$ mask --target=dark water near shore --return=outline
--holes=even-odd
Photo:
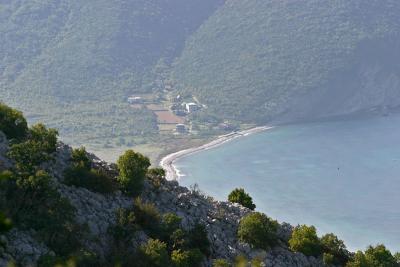
[[[242,187],[251,194],[259,210],[276,219],[294,224],[311,224],[316,226],[320,233],[333,232],[345,241],[349,249],[363,249],[370,244],[383,243],[393,251],[400,251],[400,115],[348,121],[305,124],[279,127],[269,131],[238,139],[217,148],[191,155],[178,160],[175,164],[183,175],[180,184],[187,186],[197,183],[203,191],[220,200],[225,200],[229,192],[236,187]]]

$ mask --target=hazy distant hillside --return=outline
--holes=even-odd
[[[396,106],[400,104],[400,15],[400,2],[395,0],[334,0],[330,1],[312,0],[291,1],[285,0],[231,0],[216,12],[189,40],[181,57],[177,60],[174,70],[174,75],[182,91],[196,96],[209,107],[208,113],[215,114],[220,118],[264,122],[276,117],[290,119],[343,114],[384,105]]]
[[[31,118],[41,116],[52,125],[60,127],[63,133],[85,131],[86,126],[90,135],[108,135],[113,127],[118,127],[119,133],[136,134],[144,130],[148,134],[154,131],[153,115],[145,110],[129,110],[122,104],[127,94],[152,90],[154,78],[151,71],[155,65],[167,62],[180,53],[186,39],[223,2],[219,0],[194,0],[190,1],[178,0],[169,1],[155,0],[84,0],[35,1],[19,0],[9,0],[0,2],[0,87],[1,99],[20,108]],[[95,134],[92,129],[99,129]]]
[[[396,0],[301,0],[297,1],[281,0],[97,0],[69,0],[49,1],[8,0],[0,2],[0,100],[21,109],[31,121],[41,120],[59,129],[64,140],[73,144],[77,141],[105,146],[116,144],[137,144],[159,138],[159,126],[156,113],[146,108],[129,108],[125,98],[130,94],[151,93],[157,103],[169,107],[171,102],[164,90],[164,81],[175,80],[175,93],[184,93],[184,99],[198,100],[207,106],[197,117],[198,122],[209,120],[209,124],[201,125],[188,123],[207,134],[218,128],[218,123],[226,119],[242,122],[262,123],[278,118],[294,120],[319,116],[345,114],[374,107],[395,106],[400,103],[400,53],[400,2]]]

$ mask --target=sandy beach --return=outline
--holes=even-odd
[[[271,129],[274,127],[272,126],[261,126],[242,131],[233,132],[228,134],[219,136],[214,140],[208,143],[201,146],[187,149],[176,152],[168,155],[163,158],[159,163],[160,167],[164,168],[166,172],[166,180],[175,180],[179,179],[178,171],[174,164],[175,161],[183,157],[202,151],[214,148],[238,138],[246,136]]]

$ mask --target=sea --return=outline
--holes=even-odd
[[[279,126],[264,132],[239,138],[215,148],[203,151],[178,159],[174,164],[180,173],[179,184],[190,187],[197,184],[202,191],[218,200],[226,200],[229,193],[235,188],[244,188],[252,197],[257,210],[281,222],[287,222],[293,225],[304,224],[317,226],[319,234],[333,233],[346,242],[347,248],[353,251],[365,248],[369,245],[383,244],[394,252],[400,251],[400,114],[384,117],[378,117],[349,120],[300,124],[285,126]]]

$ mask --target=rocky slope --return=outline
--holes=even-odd
[[[211,258],[204,262],[204,266],[211,266],[211,259],[222,258],[231,260],[238,255],[245,255],[250,259],[255,257],[262,259],[266,266],[322,266],[322,262],[312,257],[307,257],[302,254],[291,252],[282,241],[270,251],[253,250],[246,244],[238,242],[236,234],[240,219],[251,211],[236,204],[216,201],[197,190],[181,187],[177,182],[162,180],[158,187],[147,181],[141,196],[143,201],[153,203],[161,213],[170,212],[176,214],[182,218],[182,226],[188,230],[195,222],[205,223],[211,245]],[[119,192],[106,196],[91,192],[86,189],[66,186],[61,182],[63,178],[63,170],[68,166],[71,153],[71,148],[63,144],[59,144],[54,162],[45,164],[45,168],[53,177],[59,192],[68,199],[76,209],[76,221],[88,225],[84,246],[102,257],[110,250],[110,241],[109,226],[115,224],[117,209],[129,207],[132,203],[132,199]],[[0,246],[0,266],[5,266],[8,261],[13,260],[24,266],[34,266],[39,257],[46,254],[52,253],[50,249],[38,241],[33,230],[23,231],[15,228],[7,234],[0,236],[0,240],[5,244],[4,248]],[[6,138],[0,132],[0,150],[1,170],[10,164],[5,155],[8,145]],[[116,175],[115,166],[105,163],[92,155],[96,167],[104,170],[111,174]],[[147,241],[148,237],[143,231],[137,231],[132,241],[132,245],[137,247]],[[280,225],[279,235],[282,240],[286,240],[290,237],[292,226],[284,223]]]

